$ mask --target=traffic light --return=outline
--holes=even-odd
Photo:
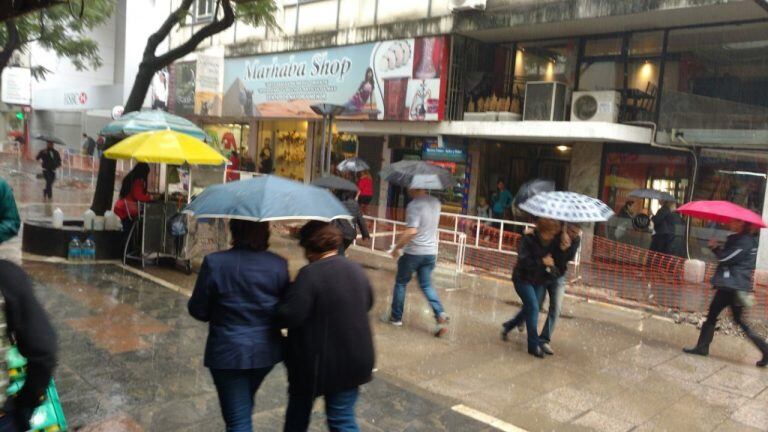
[[[18,111],[16,114],[16,118],[21,121],[25,120],[24,119],[24,113],[22,111]]]

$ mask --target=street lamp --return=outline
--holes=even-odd
[[[346,110],[345,106],[327,103],[313,104],[310,107],[315,113],[322,116],[323,120],[323,130],[322,128],[323,137],[321,147],[321,175],[330,174],[331,160],[331,152],[332,126],[333,118],[341,114]],[[328,144],[328,148],[326,152],[326,141]],[[327,137],[326,134],[326,128],[327,130]]]

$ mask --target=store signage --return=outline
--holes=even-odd
[[[86,105],[88,101],[88,95],[84,90],[79,92],[67,92],[63,94],[63,103],[67,106],[71,106]]]
[[[195,114],[206,116],[222,116],[222,93],[224,73],[224,56],[208,55],[201,54],[197,56],[195,78]]]
[[[6,67],[3,71],[1,80],[0,91],[2,102],[9,104],[28,105],[31,103],[31,72],[29,68],[13,67]]]
[[[170,75],[169,79],[170,83],[171,94],[169,98],[169,109],[174,113],[182,116],[194,114],[195,110],[195,88],[196,62],[177,62],[170,69]]]
[[[309,118],[318,116],[309,108],[315,103],[327,103],[345,106],[347,112],[342,116],[349,119],[424,120],[438,120],[443,118],[447,51],[447,39],[443,36],[389,41],[299,52],[230,59],[225,60],[222,116],[231,117]]]

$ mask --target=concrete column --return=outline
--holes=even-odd
[[[381,178],[380,177],[378,204],[378,218],[386,218],[387,215],[386,210],[388,203],[388,182]],[[385,135],[383,140],[381,160],[382,162],[382,168],[391,164],[391,151],[389,147],[389,136]]]
[[[603,148],[603,143],[575,143],[572,145],[569,181],[568,189],[571,191],[594,197],[598,197],[600,185],[600,173]],[[584,227],[584,232],[582,240],[581,255],[581,260],[588,260],[592,254],[592,247],[594,231],[594,224],[590,224]]]
[[[468,146],[468,154],[471,160],[470,169],[471,175],[469,189],[468,210],[467,214],[471,215],[475,215],[477,206],[477,194],[480,172],[480,161],[481,155],[479,142],[473,139]]]

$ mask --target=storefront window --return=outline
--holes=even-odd
[[[299,181],[303,181],[305,176],[307,141],[309,125],[307,121],[293,120],[279,120],[261,122],[261,130],[257,138],[259,155],[258,159],[259,171],[263,173],[269,173]]]
[[[586,57],[620,56],[622,52],[622,38],[618,37],[613,38],[605,38],[591,39],[586,42],[584,54]]]
[[[717,129],[768,129],[768,27],[763,23],[676,30],[670,31],[665,69],[660,125],[663,129],[678,128]]]
[[[621,90],[623,87],[623,64],[615,60],[598,60],[584,59],[581,64],[579,82],[579,90],[591,90],[595,91],[602,90]]]
[[[576,65],[578,46],[576,40],[553,41],[519,44],[515,64],[515,80],[519,82],[536,81],[556,81],[565,83],[572,89],[575,81]]]
[[[656,56],[661,55],[663,43],[663,31],[658,31],[656,32],[644,32],[632,34],[629,43],[629,49],[628,54],[630,57],[645,56]]]
[[[248,147],[250,128],[247,124],[208,124],[203,127],[210,140],[209,144],[230,160],[229,169],[235,171],[252,171],[254,168],[250,162],[251,156],[248,151]],[[235,179],[234,176],[229,179]]]

